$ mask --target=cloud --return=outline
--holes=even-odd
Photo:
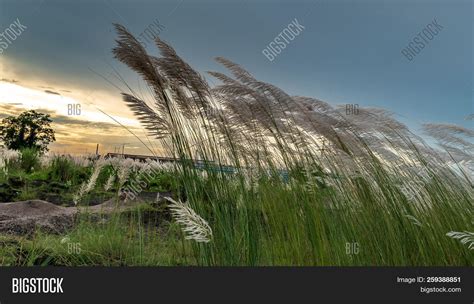
[[[14,103],[0,103],[0,112],[2,116],[7,117],[7,116],[16,115],[22,112],[22,108],[15,106],[18,104]]]
[[[62,95],[59,93],[54,91],[48,90],[44,90],[45,93],[56,95]]]
[[[150,154],[149,150],[129,131],[131,131],[147,143],[145,131],[136,120],[110,113],[113,116],[124,124],[126,128],[114,122],[102,114],[84,107],[81,116],[68,116],[65,110],[66,103],[77,101],[76,97],[61,96],[57,97],[62,90],[52,87],[37,89],[22,89],[14,84],[3,83],[3,91],[0,91],[6,97],[4,101],[0,101],[0,121],[9,116],[17,116],[23,112],[33,109],[40,113],[49,114],[52,121],[51,125],[55,132],[56,142],[52,143],[50,148],[51,152],[68,153],[86,153],[95,152],[96,143],[100,144],[100,153],[112,152],[124,144],[127,151],[139,154]],[[17,96],[22,97],[9,99],[8,96]],[[149,140],[154,140],[151,135]],[[160,144],[156,143],[151,148]]]
[[[63,115],[59,115],[53,110],[43,108],[39,108],[34,110],[44,114],[49,114],[54,124],[55,124],[69,128],[73,128],[69,131],[75,130],[84,131],[87,129],[92,130],[97,134],[112,133],[117,134],[123,133],[130,134],[125,128],[115,123],[90,121],[78,118],[75,118]],[[22,112],[30,110],[25,108],[16,106],[13,104],[0,104],[0,117],[6,117],[12,115],[18,115]],[[128,126],[127,128],[132,130],[132,132],[139,132],[142,130]]]
[[[54,123],[62,125],[76,128],[89,129],[98,129],[100,133],[113,131],[120,130],[127,132],[124,128],[114,123],[102,122],[94,122],[86,120],[74,118],[62,115],[52,114],[51,117]],[[37,110],[43,112],[45,111]]]
[[[19,83],[19,81],[14,79],[12,79],[2,78],[0,81],[4,82],[15,83]]]
[[[55,89],[54,87],[46,86],[37,86],[40,88],[45,90],[43,90],[45,93],[57,95],[62,95],[58,92],[71,93],[72,93],[72,91],[64,89]]]

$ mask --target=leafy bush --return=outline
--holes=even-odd
[[[154,177],[150,182],[148,186],[150,191],[163,192],[176,192],[178,189],[178,184],[179,186],[178,180],[175,175],[174,175],[170,172],[161,172],[161,173],[155,176]]]
[[[39,152],[37,149],[33,148],[26,148],[21,150],[21,160],[20,165],[22,170],[23,170],[27,173],[29,173],[33,171],[38,168],[39,164]]]
[[[75,167],[73,163],[69,158],[61,156],[58,156],[54,157],[51,163],[50,172],[50,177],[55,180],[66,181],[71,179],[74,174],[74,167]]]
[[[107,183],[109,180],[111,176],[115,176],[117,173],[113,166],[111,165],[105,165],[100,172],[98,177],[97,180],[97,185],[99,185],[102,187],[104,187]],[[110,186],[113,188],[114,184],[113,182]]]
[[[72,184],[78,184],[87,178],[89,169],[88,167],[81,167],[77,165],[73,162],[71,158],[64,156],[57,156],[53,158],[50,166],[48,174],[49,179],[60,181],[65,183],[68,182]]]

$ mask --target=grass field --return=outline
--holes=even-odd
[[[126,212],[118,212],[99,221],[88,216],[87,209],[82,212],[75,227],[66,234],[58,235],[39,231],[27,236],[3,236],[0,257],[1,265],[263,265],[473,265],[473,253],[468,247],[472,242],[472,235],[466,233],[465,238],[471,237],[470,243],[463,244],[457,239],[447,236],[449,232],[473,231],[472,212],[472,190],[467,187],[461,176],[440,169],[431,173],[423,186],[411,201],[398,187],[408,178],[387,169],[374,159],[373,173],[352,177],[337,172],[327,173],[318,170],[298,169],[289,172],[287,178],[282,178],[281,172],[243,170],[233,173],[221,173],[213,167],[201,169],[185,168],[180,165],[161,166],[143,191],[175,193],[175,200],[187,200],[188,205],[152,205],[145,202]],[[110,186],[110,176],[125,174],[128,181],[139,178],[144,166],[132,166],[128,160],[114,160],[114,164],[96,165],[100,160],[91,161],[85,166],[66,157],[57,156],[50,164],[26,174],[21,168],[21,159],[8,162],[9,174],[2,174],[5,185],[7,180],[25,180],[16,199],[37,198],[38,193],[32,186],[42,179],[48,182],[46,191],[53,192],[56,187],[63,190],[55,191],[65,204],[73,205],[74,193],[79,193],[83,184],[88,184],[97,166],[102,169],[89,193],[80,198],[78,204],[85,206],[94,202],[90,197],[98,197],[99,201],[111,198],[120,202],[118,189],[124,188],[118,176]],[[57,162],[66,162],[71,183],[49,178],[58,173]],[[192,232],[185,232],[180,228],[192,228]],[[191,214],[186,213],[186,208],[190,208]],[[180,215],[185,219],[179,223]]]
[[[269,84],[258,81],[239,66],[222,58],[217,60],[230,70],[234,78],[220,73],[210,73],[222,83],[213,89],[165,43],[157,39],[162,58],[150,57],[139,43],[122,26],[117,26],[119,37],[114,55],[142,76],[149,90],[143,93],[124,93],[123,98],[152,136],[156,137],[166,155],[178,159],[174,164],[140,163],[125,159],[104,159],[62,156],[37,156],[33,151],[3,151],[1,177],[3,202],[42,198],[66,206],[86,206],[113,199],[117,205],[136,199],[143,193],[161,193],[161,197],[142,200],[133,209],[117,212],[99,220],[82,208],[76,225],[66,233],[57,235],[40,231],[26,236],[1,236],[0,263],[4,265],[207,265],[213,266],[256,265],[329,265],[472,266],[474,242],[472,144],[462,138],[472,139],[474,131],[447,124],[426,124],[424,130],[441,144],[442,149],[433,148],[382,109],[361,109],[349,115],[345,110],[311,98],[292,96]]]

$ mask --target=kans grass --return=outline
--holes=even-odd
[[[152,57],[124,27],[116,25],[118,36],[114,56],[142,76],[147,88],[146,92],[137,92],[130,88],[122,97],[151,136],[155,138],[168,156],[178,159],[177,163],[167,167],[175,197],[166,199],[170,220],[162,220],[158,228],[143,221],[147,206],[142,206],[126,216],[118,213],[104,223],[90,221],[86,213],[79,224],[66,235],[50,235],[39,231],[33,237],[5,238],[0,252],[0,263],[22,265],[207,265],[215,266],[253,265],[329,265],[472,266],[474,261],[473,174],[472,159],[474,131],[449,124],[425,124],[424,132],[438,141],[437,148],[431,146],[383,109],[361,107],[358,113],[347,114],[344,107],[334,107],[317,99],[289,95],[275,86],[257,80],[238,65],[224,58],[216,59],[231,71],[232,77],[216,72],[210,72],[221,84],[211,89],[202,77],[177,55],[173,48],[158,38],[155,42],[162,56]],[[118,204],[120,194],[126,194],[120,183],[108,173],[97,184],[87,186],[88,190],[114,185]],[[98,160],[82,166],[93,177]],[[80,244],[80,252],[69,252],[65,243]],[[145,139],[137,137],[155,154]]]

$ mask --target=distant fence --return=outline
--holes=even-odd
[[[180,162],[180,159],[169,157],[156,156],[142,155],[131,154],[113,153],[108,153],[103,157],[106,158],[126,158],[136,160],[143,162],[146,162],[148,159],[151,160],[167,163],[174,162]],[[190,160],[191,162],[198,163],[204,162],[205,161],[199,160]]]

